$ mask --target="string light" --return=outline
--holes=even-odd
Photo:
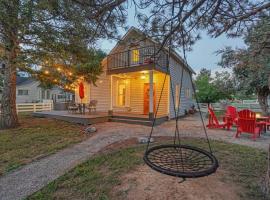
[[[47,70],[44,71],[45,74],[49,74],[49,71]]]

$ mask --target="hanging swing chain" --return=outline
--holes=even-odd
[[[154,128],[156,121],[157,115],[160,105],[161,100],[165,85],[167,77],[167,73],[165,73],[164,80],[162,86],[161,92],[159,97],[158,104],[156,110],[154,114],[154,118],[152,124],[150,133],[148,138],[146,150],[150,149],[149,148],[150,143],[152,136]]]
[[[170,36],[169,45],[168,55],[167,62],[167,73],[165,73],[161,91],[160,96],[158,102],[157,108],[154,114],[154,118],[152,124],[150,134],[148,138],[146,151],[147,150],[148,150],[156,121],[157,115],[160,105],[161,100],[163,93],[167,77],[167,74],[170,74],[170,66],[169,68],[170,63],[171,47],[172,43],[172,39]],[[183,73],[184,70],[182,68],[181,79],[180,92],[178,102],[178,106],[177,111],[176,113],[175,103],[174,92],[173,90],[171,91],[174,110],[174,111],[176,118],[176,127],[174,139],[174,145],[176,142],[176,137],[177,135],[179,145],[181,145],[180,135],[179,130],[178,124],[180,108],[180,102],[182,89]],[[207,131],[205,125],[200,107],[196,93],[194,82],[193,82],[191,73],[190,72],[190,77],[194,94],[194,95],[199,112],[201,121],[202,121],[202,124],[207,141],[210,153],[213,154]],[[187,63],[185,49],[184,42],[184,38],[182,38],[183,40],[183,47],[184,59],[186,65]],[[175,0],[173,0],[172,15],[173,17],[174,15],[174,8]],[[173,85],[170,77],[170,88],[173,89]],[[173,21],[171,21],[171,30],[173,25]],[[182,37],[184,37],[183,33],[183,29],[181,33]],[[181,152],[181,159],[182,157],[182,150]]]
[[[210,153],[213,154],[213,153],[210,141],[208,135],[205,124],[203,118],[201,109],[199,104],[198,99],[196,92],[196,88],[194,82],[192,80],[191,78],[192,86],[194,93],[194,95],[199,112],[200,116],[200,117],[204,131],[208,145]],[[192,77],[191,74],[190,77]]]
[[[178,102],[177,112],[176,119],[176,127],[174,140],[174,144],[176,144],[176,134],[177,132],[178,141],[179,146],[181,143],[180,138],[179,127],[178,123],[179,119],[180,106],[181,100],[180,101],[181,97],[182,89],[183,78],[183,74],[184,70],[182,67],[181,78],[180,89],[179,93]]]

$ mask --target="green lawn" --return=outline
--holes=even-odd
[[[108,153],[101,154],[78,166],[63,176],[52,182],[40,191],[27,198],[30,200],[39,200],[62,199],[93,199],[97,200],[116,199],[120,199],[122,198],[113,196],[112,188],[120,183],[120,176],[130,171],[143,163],[142,158],[144,146],[137,146],[130,148],[124,149]],[[266,167],[266,153],[259,150],[243,146],[233,144],[229,144],[221,142],[212,142],[217,156],[220,163],[220,169],[226,173],[221,177],[222,181],[240,186],[242,188],[239,192],[242,199],[258,200],[263,199],[259,186],[261,178],[265,175]],[[193,140],[186,140],[185,142],[205,147],[207,146],[200,140],[191,139]]]
[[[19,128],[4,130],[0,130],[0,175],[15,169],[22,165],[29,163],[34,160],[39,158],[50,154],[71,144],[77,143],[81,141],[87,137],[80,132],[82,126],[61,121],[51,119],[41,118],[35,118],[29,115],[20,115],[20,121],[21,125]]]

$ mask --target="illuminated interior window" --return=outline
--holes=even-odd
[[[126,84],[123,82],[119,82],[118,87],[118,106],[125,106],[126,102],[125,103],[126,99]]]
[[[139,50],[138,49],[134,49],[133,51],[132,49],[132,61],[135,62],[139,62]]]

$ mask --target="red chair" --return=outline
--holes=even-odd
[[[253,134],[253,140],[256,140],[256,137],[260,136],[260,134],[261,130],[259,125],[256,121],[256,113],[251,111],[247,109],[243,110],[242,109],[239,113],[238,111],[238,117],[237,132],[235,136],[237,139],[243,132]]]
[[[225,115],[223,119],[224,122],[226,122],[231,125],[229,128],[230,129],[233,124],[237,125],[238,117],[238,115],[236,107],[232,106],[227,106]]]
[[[227,129],[229,129],[231,125],[227,122],[224,122],[220,123],[217,118],[212,108],[208,107],[208,110],[209,114],[207,127],[210,128],[223,128],[227,127]]]

